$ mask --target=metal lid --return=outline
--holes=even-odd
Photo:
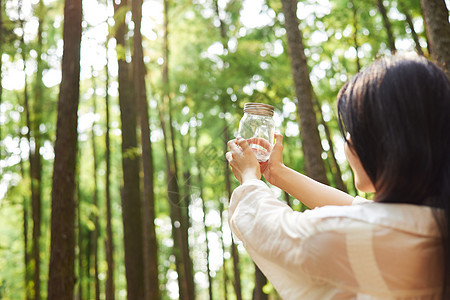
[[[249,102],[251,103],[245,103],[244,108],[244,113],[248,113],[253,114],[267,116],[273,116],[274,112],[274,107],[271,105],[259,103]]]

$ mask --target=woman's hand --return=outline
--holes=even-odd
[[[269,158],[266,162],[260,162],[261,172],[269,183],[276,185],[275,180],[278,171],[281,170],[284,165],[282,157],[283,146],[282,142],[284,137],[279,133],[275,133],[275,143],[272,149],[271,154]]]
[[[229,162],[233,173],[236,178],[241,184],[248,180],[253,179],[260,179],[261,175],[260,166],[257,160],[255,155],[245,139],[238,137],[237,139],[228,141],[228,146],[231,151],[226,153],[226,158]]]

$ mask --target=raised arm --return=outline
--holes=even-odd
[[[276,133],[275,138],[276,141],[270,157],[268,161],[264,163],[260,163],[262,173],[268,182],[280,188],[296,198],[310,208],[313,208],[328,205],[351,205],[354,198],[348,194],[334,188],[318,182],[285,166],[282,159],[282,152],[283,148],[282,139],[282,135]],[[257,171],[253,177],[254,171],[248,171],[248,161],[252,166],[256,160],[252,151],[248,151],[248,144],[244,139],[240,138],[229,142],[231,152],[227,153],[227,158],[230,162],[233,172],[240,182],[243,183],[242,179],[253,178],[260,179],[260,173]],[[236,173],[245,173],[245,177]],[[252,173],[252,177],[247,175]]]
[[[313,208],[328,205],[351,205],[354,198],[348,194],[337,189],[314,180],[294,170],[285,166],[283,162],[282,155],[283,146],[282,141],[283,138],[281,134],[275,134],[275,143],[270,158],[267,163],[261,165],[262,172],[267,181],[285,191],[297,199],[310,208]]]

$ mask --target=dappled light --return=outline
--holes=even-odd
[[[347,162],[337,117],[336,98],[341,86],[379,57],[397,54],[425,56],[449,72],[448,50],[450,38],[448,24],[429,25],[448,13],[449,1],[434,11],[427,5],[435,0],[391,0],[385,1],[299,0],[1,0],[0,135],[0,299],[282,299],[277,291],[256,266],[228,223],[231,193],[239,184],[227,162],[227,142],[248,133],[238,127],[247,102],[261,103],[271,105],[270,115],[258,103],[257,119],[248,137],[250,145],[265,154],[260,163],[267,162],[277,133],[283,134],[283,159],[285,164],[314,179],[355,196],[373,196],[356,190],[353,172]],[[308,208],[288,193],[270,184],[273,194],[298,212]]]

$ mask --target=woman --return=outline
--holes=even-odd
[[[269,161],[260,166],[246,140],[239,138],[228,143],[230,150],[226,155],[235,176],[241,184],[233,193],[230,205],[230,225],[233,232],[243,243],[249,254],[284,299],[449,299],[449,258],[448,224],[450,205],[450,81],[440,69],[423,57],[393,57],[379,60],[345,84],[338,96],[338,111],[341,130],[346,139],[345,152],[349,163],[355,174],[355,185],[361,192],[375,192],[374,202],[353,196],[319,183],[285,166],[282,160],[282,136],[278,134]],[[291,194],[312,209],[302,213],[296,212],[276,198],[269,187],[260,180],[261,174],[272,184]]]

